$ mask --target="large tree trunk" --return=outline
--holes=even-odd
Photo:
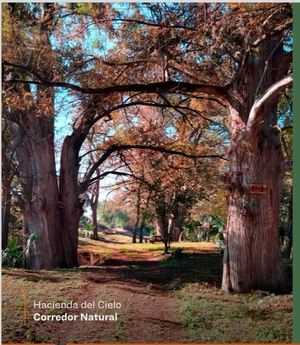
[[[23,191],[24,201],[24,219],[30,235],[35,235],[35,240],[30,250],[30,256],[29,263],[31,268],[38,269],[48,269],[64,266],[64,258],[61,237],[62,227],[55,162],[54,143],[54,118],[55,114],[54,99],[54,90],[39,85],[34,93],[28,86],[19,87],[15,86],[15,91],[17,95],[23,94],[27,95],[22,109],[17,107],[12,107],[8,109],[11,137],[16,143],[15,147],[19,169],[19,176]],[[39,35],[39,46],[43,47],[38,56],[32,56],[33,60],[28,64],[28,68],[36,63],[35,58],[38,58],[40,75],[47,79],[53,79],[53,71],[43,59],[43,54],[51,51],[50,32],[49,28],[53,25],[52,18],[56,7],[51,4],[44,4],[42,8],[40,25],[34,33]],[[18,7],[12,7],[11,15],[19,18]],[[29,76],[24,70],[24,80]]]
[[[245,63],[243,72],[233,85],[232,91],[235,101],[231,103],[230,115],[231,145],[229,152],[230,165],[228,174],[229,178],[228,213],[222,287],[225,291],[245,292],[255,289],[271,290],[279,292],[285,289],[285,278],[280,253],[278,232],[279,220],[279,210],[282,176],[282,156],[279,132],[276,127],[277,121],[276,112],[278,100],[278,95],[272,95],[257,112],[253,122],[249,122],[251,112],[258,93],[264,94],[266,90],[284,76],[287,71],[287,64],[282,62],[284,54],[279,43],[281,38],[275,37],[263,43],[257,51],[252,52]],[[256,194],[254,184],[260,185],[262,194]]]
[[[62,230],[61,215],[59,207],[58,187],[55,164],[54,141],[54,91],[46,89],[42,87],[38,87],[34,106],[30,107],[24,111],[10,114],[9,127],[10,132],[13,139],[19,166],[19,176],[23,191],[24,207],[23,212],[23,216],[30,235],[35,235],[35,240],[30,250],[29,264],[31,268],[38,269],[48,269],[64,266],[64,258],[61,237]],[[39,104],[47,105],[47,113],[40,113]]]
[[[33,269],[47,269],[64,266],[64,261],[63,250],[61,240],[61,217],[58,200],[58,191],[55,167],[53,136],[53,131],[51,131],[51,121],[38,117],[32,116],[28,124],[27,128],[16,125],[12,127],[13,134],[20,140],[16,148],[19,163],[20,179],[24,193],[24,217],[30,233],[36,236],[35,242],[31,249],[29,264]]]
[[[227,238],[224,258],[223,289],[230,291],[244,292],[256,289],[279,291],[284,287],[285,280],[281,260],[278,231],[279,223],[279,207],[281,184],[281,172],[282,156],[279,147],[261,133],[260,137],[253,143],[247,146],[239,144],[232,155],[230,173],[231,177],[228,203]],[[263,185],[263,194],[251,194],[251,184]]]
[[[76,135],[67,136],[63,144],[61,159],[61,164],[60,183],[59,182],[60,191],[63,232],[62,239],[63,244],[66,267],[75,267],[78,263],[77,258],[78,236],[78,230],[80,218],[83,213],[83,202],[79,197],[80,194],[77,180],[78,176],[79,164],[78,153],[79,147],[77,141]]]

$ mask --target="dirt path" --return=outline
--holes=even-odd
[[[176,294],[164,291],[150,284],[145,284],[130,282],[123,282],[113,281],[109,284],[105,283],[88,283],[85,299],[92,300],[98,300],[115,301],[121,303],[122,307],[118,312],[119,316],[119,321],[115,324],[110,324],[106,325],[106,334],[103,334],[103,340],[108,334],[108,339],[116,341],[147,342],[153,342],[182,341],[186,338],[177,314],[176,305]]]
[[[118,313],[118,322],[79,322],[65,323],[60,327],[56,329],[56,335],[60,345],[70,342],[100,342],[114,342],[118,341],[131,342],[182,342],[187,341],[186,335],[180,320],[177,309],[178,303],[178,297],[176,291],[170,291],[162,284],[164,281],[160,267],[160,262],[164,256],[140,250],[136,253],[122,253],[118,248],[113,248],[111,256],[99,267],[82,267],[80,276],[84,284],[83,289],[72,297],[79,305],[85,301],[98,303],[98,301],[110,302],[114,301],[121,304],[121,309],[97,309],[85,310],[79,309],[77,313],[84,312],[104,314],[111,314]]]

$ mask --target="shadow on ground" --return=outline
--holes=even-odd
[[[30,270],[18,269],[20,270],[12,269],[3,269],[2,274],[3,275],[11,276],[16,278],[20,278],[26,281],[35,282],[39,282],[41,281],[53,283],[66,282],[64,281],[69,280],[71,281],[73,278],[72,276],[68,276],[70,272],[70,270],[57,270],[49,271],[41,270],[33,271],[35,270]]]
[[[107,258],[101,266],[82,266],[73,270],[79,272],[83,281],[90,281],[99,284],[104,284],[117,282],[128,289],[128,284],[139,286],[147,285],[151,284],[154,290],[176,290],[181,288],[188,283],[207,283],[216,287],[221,287],[222,271],[222,256],[217,253],[209,252],[202,253],[184,254],[181,258],[176,259],[171,256],[165,259],[159,261],[155,260],[139,260],[127,258],[122,259],[118,258]],[[23,270],[4,270],[3,275],[11,276],[33,282],[37,282],[42,281],[56,283],[74,279],[68,275],[70,270],[41,271]],[[292,276],[291,263],[285,260],[284,264],[287,274],[289,282],[288,293],[292,291]]]
[[[176,289],[180,288],[187,283],[200,282],[205,282],[220,286],[222,273],[222,259],[220,255],[212,253],[199,253],[195,254],[187,254],[178,260],[171,257],[161,261],[151,261],[147,260],[143,261],[111,259],[106,260],[104,265],[100,267],[81,267],[83,279],[92,281],[100,284],[104,284],[118,280],[119,282],[128,283],[128,282],[152,284],[154,288],[163,289]]]

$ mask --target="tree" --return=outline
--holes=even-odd
[[[231,132],[231,145],[229,157],[231,163],[229,173],[229,187],[227,231],[227,238],[224,257],[223,288],[227,290],[240,291],[247,291],[258,288],[280,291],[285,284],[284,274],[280,254],[278,236],[280,191],[281,187],[282,155],[279,134],[276,128],[276,110],[280,92],[290,85],[292,77],[284,77],[288,71],[289,64],[281,64],[285,57],[285,53],[279,45],[280,38],[276,35],[261,43],[259,51],[248,55],[244,67],[245,71],[235,80],[232,87],[239,96],[239,102],[230,110]],[[251,194],[251,184],[265,185],[266,191],[263,195]],[[256,96],[259,88],[262,90],[261,97],[256,100]],[[269,66],[266,71],[266,61]]]
[[[54,135],[54,92],[46,87],[38,86],[34,97],[30,90],[29,85],[20,85],[5,90],[6,94],[4,102],[4,113],[10,125],[11,136],[14,140],[19,167],[19,176],[23,191],[23,196],[25,203],[24,214],[29,230],[37,235],[35,250],[31,257],[33,268],[48,268],[61,266],[63,262],[63,249],[61,244],[60,235],[62,231],[62,225],[60,221],[60,214],[57,181],[55,170],[54,151],[53,139]],[[51,18],[53,11],[53,6],[48,4],[41,6],[42,13],[39,22],[34,25],[35,31],[30,32],[31,27],[25,27],[22,20],[31,14],[26,9],[24,5],[12,4],[4,6],[4,14],[6,14],[6,22],[4,28],[4,36],[7,44],[13,40],[15,45],[21,42],[17,53],[17,57],[23,54],[22,58],[37,66],[43,73],[46,78],[53,78],[53,70],[48,67],[52,65],[51,59],[56,60],[49,49]],[[29,36],[40,43],[39,54],[31,57],[29,51],[24,47],[31,42]],[[21,76],[27,73],[19,72],[9,72]],[[11,100],[16,96],[15,102]],[[42,54],[44,59],[40,60]]]
[[[94,22],[120,42],[118,53],[113,48],[104,57],[96,55],[88,59],[82,50],[73,51],[73,58],[69,51],[62,51],[62,56],[68,63],[53,75],[50,68],[42,70],[38,53],[33,64],[22,63],[29,50],[24,49],[16,58],[9,49],[4,49],[5,83],[10,91],[25,94],[35,85],[39,91],[32,110],[22,117],[22,121],[27,120],[27,127],[23,125],[23,148],[18,157],[26,157],[32,144],[29,127],[34,130],[38,145],[34,145],[34,165],[47,156],[47,184],[38,185],[33,181],[33,191],[38,193],[33,197],[35,209],[29,208],[41,221],[31,225],[32,230],[50,239],[49,243],[42,242],[37,247],[45,250],[43,257],[36,253],[38,260],[37,268],[61,264],[71,267],[76,263],[77,229],[82,207],[79,196],[91,181],[96,170],[107,158],[123,149],[143,148],[147,145],[126,145],[108,147],[99,160],[89,171],[85,180],[78,185],[79,151],[91,127],[99,120],[108,117],[114,111],[148,103],[157,107],[173,108],[182,111],[182,102],[189,98],[204,98],[216,103],[228,113],[228,125],[231,136],[228,158],[230,163],[227,183],[229,192],[228,201],[227,240],[224,257],[223,290],[242,292],[257,288],[281,291],[285,282],[278,242],[278,216],[280,195],[282,151],[276,126],[279,96],[287,87],[291,87],[292,78],[289,71],[291,58],[290,46],[291,8],[289,4],[240,4],[236,5],[212,4],[171,4],[165,7],[137,4],[129,15],[108,5],[96,4],[91,8],[66,8],[67,16],[73,16],[79,33],[87,28],[79,23]],[[91,96],[83,115],[78,118],[71,135],[66,137],[62,150],[60,180],[58,193],[53,160],[53,116],[46,118],[31,115],[46,107],[53,113],[53,87],[60,87]],[[57,55],[52,52],[48,34],[55,27],[53,18],[62,19],[59,6],[46,5],[37,20],[25,5],[20,23],[38,22],[40,42],[46,47],[45,62],[51,57],[54,62]],[[250,193],[252,184],[261,184],[266,194],[258,196]],[[58,242],[60,228],[62,233],[63,251],[53,243]],[[19,170],[21,175],[28,171],[28,179],[34,175],[27,167]],[[165,94],[180,95],[175,101],[168,98]],[[48,145],[44,140],[46,132],[49,137]],[[43,173],[37,181],[46,180]],[[11,10],[10,17],[16,16]],[[12,100],[6,103],[11,107]]]

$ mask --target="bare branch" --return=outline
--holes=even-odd
[[[277,97],[279,93],[285,90],[286,88],[291,87],[293,79],[292,76],[287,76],[274,84],[267,90],[263,96],[256,101],[255,102],[251,109],[248,120],[247,125],[247,132],[249,133],[252,131],[255,124],[260,115],[260,113],[263,107],[274,99],[274,97]]]

